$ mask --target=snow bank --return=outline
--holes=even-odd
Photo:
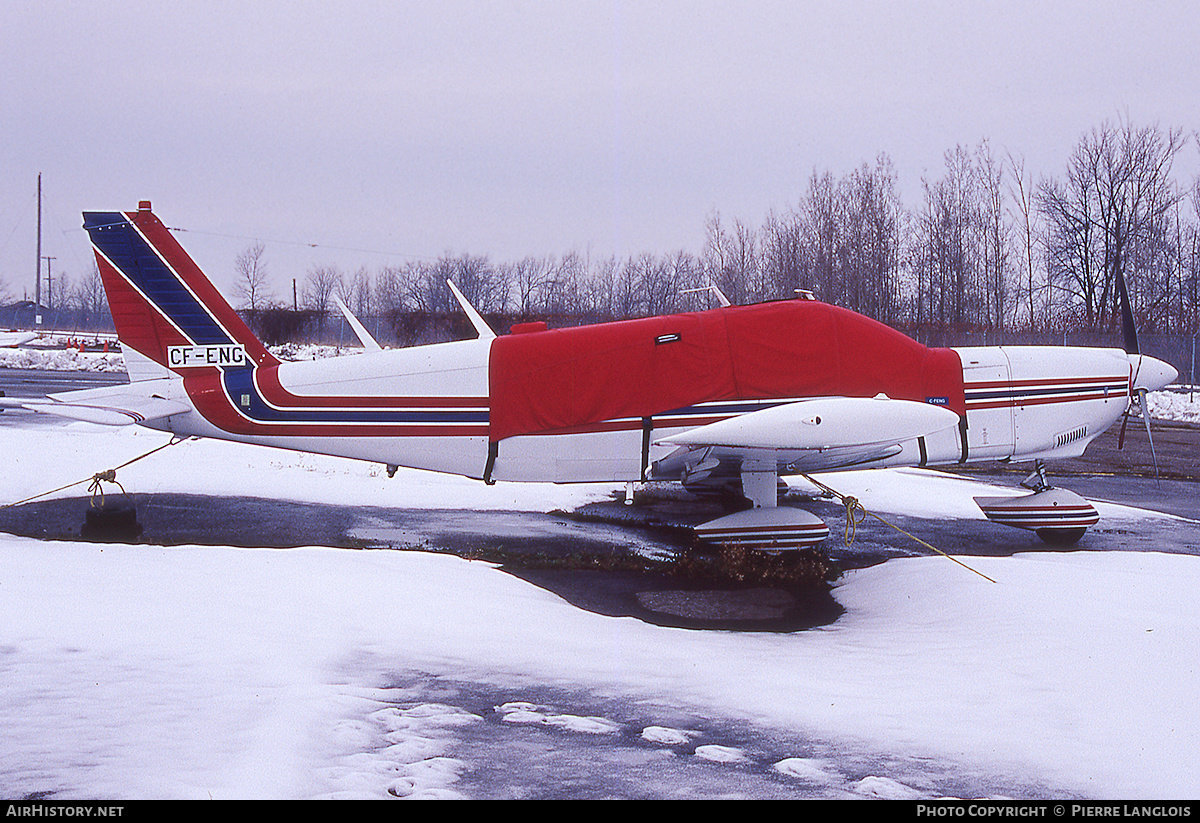
[[[572,509],[589,502],[609,498],[615,487],[610,484],[569,485],[505,483],[488,486],[477,480],[402,468],[390,479],[383,465],[216,440],[197,439],[182,441],[118,471],[117,477],[127,488],[142,493],[170,492],[257,497],[282,500],[331,502],[342,505],[529,511]],[[60,423],[55,419],[51,425],[35,427],[0,426],[0,452],[5,470],[0,480],[0,503],[21,499],[90,477],[96,472],[124,464],[170,441],[169,434],[134,426],[110,427],[81,422]],[[79,496],[86,486],[75,486],[56,493],[57,497]],[[5,412],[4,424],[25,412]]]
[[[1148,401],[1152,418],[1166,420],[1196,423],[1200,423],[1200,396],[1190,390],[1178,390],[1148,393]]]
[[[80,352],[76,349],[56,349],[18,348],[16,349],[0,349],[0,368],[32,369],[36,370],[61,371],[125,372],[124,357],[120,353]]]
[[[857,775],[809,762],[803,750],[777,760],[782,774],[835,783],[839,792],[871,796],[929,796],[919,764],[931,758],[930,773],[958,770],[1091,798],[1196,796],[1200,675],[1195,655],[1200,639],[1192,602],[1200,579],[1200,557],[1125,553],[1032,554],[971,560],[999,582],[991,584],[938,557],[896,561],[853,573],[836,594],[848,613],[828,629],[787,635],[687,632],[583,612],[490,566],[436,554],[311,548],[285,551],[202,547],[97,546],[0,537],[0,632],[5,688],[0,705],[0,786],[7,795],[53,790],[60,797],[174,797],[457,796],[456,783],[466,769],[487,769],[486,753],[464,745],[458,731],[479,722],[480,714],[421,700],[398,705],[383,687],[400,670],[493,682],[548,684],[691,707],[707,716],[779,730],[848,752],[908,761],[903,768]],[[516,700],[499,708],[509,723],[534,723],[595,737],[616,733],[610,719],[570,715]],[[751,757],[740,747],[696,740],[693,756],[737,768]],[[653,727],[646,739],[672,745],[665,727]]]

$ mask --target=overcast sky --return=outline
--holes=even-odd
[[[190,230],[178,237],[228,294],[234,256],[255,238],[263,239],[279,295],[312,264],[336,263],[346,270],[465,251],[501,260],[579,250],[598,255],[702,250],[705,219],[715,212],[758,226],[770,209],[785,210],[799,199],[813,170],[842,174],[886,152],[894,161],[906,206],[919,205],[922,176],[940,177],[946,150],[988,139],[998,154],[1021,154],[1034,174],[1060,175],[1080,135],[1107,120],[1200,129],[1200,6],[1188,0],[1057,2],[563,2],[70,2],[1,0],[0,278],[15,297],[34,290],[37,174],[44,174],[43,254],[55,256],[54,269],[78,277],[91,263],[79,213],[85,209],[131,209],[148,198],[166,224]],[[1176,165],[1182,179],[1195,175],[1200,154],[1192,143]]]

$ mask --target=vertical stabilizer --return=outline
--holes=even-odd
[[[204,366],[265,365],[278,363],[153,213],[149,201],[141,201],[137,212],[84,212],[84,226],[91,239],[121,346],[173,372]],[[157,371],[145,364],[131,371],[131,380],[144,379]]]

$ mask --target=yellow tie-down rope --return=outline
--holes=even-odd
[[[857,498],[842,494],[804,473],[804,478],[823,491],[837,498],[846,507],[846,518],[845,545],[852,545],[856,537],[857,525],[869,515],[883,523],[933,551],[991,582],[996,583],[993,579],[944,552],[932,545],[882,517],[866,509]]]
[[[99,493],[103,506],[103,493],[100,482],[113,482],[125,493],[123,486],[116,481],[116,472],[163,449],[181,442],[187,438],[173,437],[170,441],[111,469],[96,473],[89,477],[81,479],[49,491],[43,492],[24,499],[0,506],[0,509],[10,508],[72,487],[90,481],[89,491],[93,494],[92,506],[95,506],[95,496]]]

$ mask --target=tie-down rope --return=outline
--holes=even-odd
[[[823,491],[835,497],[846,507],[846,518],[845,545],[852,545],[856,537],[857,526],[869,515],[883,523],[933,551],[991,582],[996,583],[993,579],[944,552],[927,542],[880,516],[866,509],[856,497],[842,494],[804,473],[803,477]]]
[[[89,477],[73,482],[52,490],[40,493],[18,501],[0,506],[0,509],[10,508],[39,498],[44,497],[86,482],[90,482],[89,490],[93,495],[92,505],[95,505],[94,498],[98,493],[101,498],[101,505],[103,505],[103,492],[100,483],[105,482],[115,483],[124,494],[124,488],[116,480],[116,471],[189,438],[173,437],[170,441],[121,464],[117,467],[93,474]]]

